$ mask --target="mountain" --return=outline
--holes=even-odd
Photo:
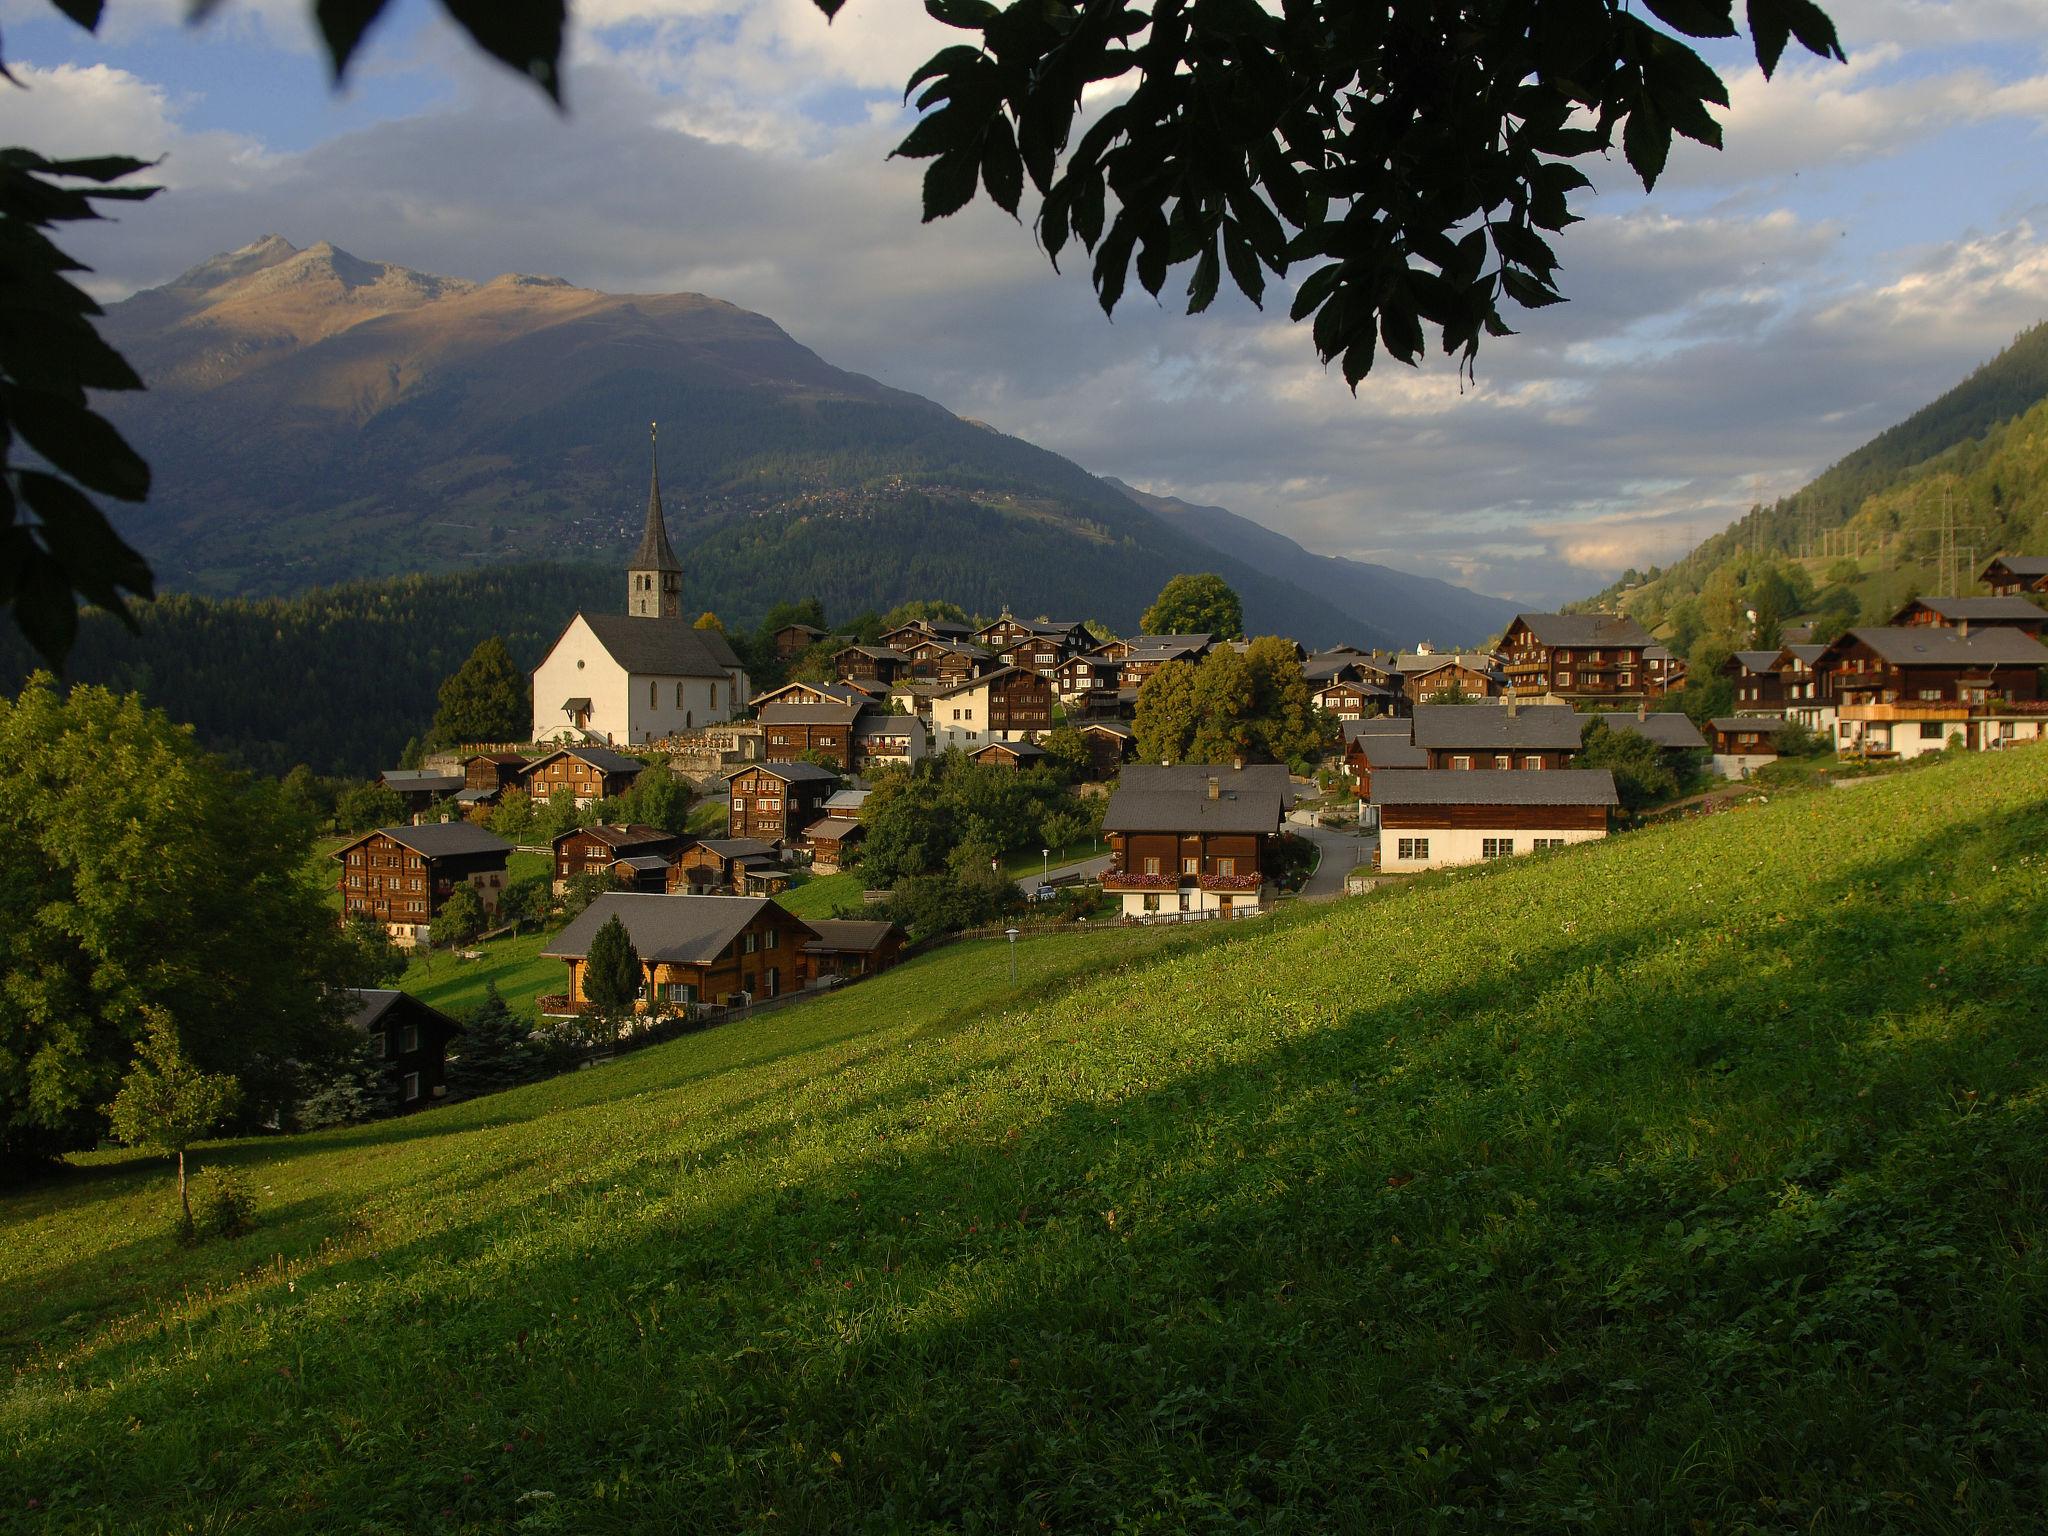
[[[365,578],[536,560],[615,562],[637,534],[647,479],[646,421],[660,420],[662,485],[686,568],[686,602],[744,621],[781,598],[817,595],[835,615],[936,595],[984,612],[1054,613],[1127,627],[1175,572],[1213,568],[1239,589],[1253,630],[1284,630],[1307,642],[1391,643],[1396,637],[1345,606],[1204,541],[1062,458],[877,381],[832,367],[765,317],[699,294],[608,295],[555,278],[509,275],[479,284],[360,259],[325,242],[302,250],[273,235],[109,308],[106,330],[151,385],[146,393],[109,399],[106,410],[154,466],[156,491],[122,528],[152,560],[167,588],[252,597]]]
[[[1213,549],[1322,598],[1353,618],[1359,626],[1401,637],[1404,646],[1426,638],[1450,646],[1479,644],[1501,631],[1518,611],[1517,605],[1446,582],[1340,557],[1313,554],[1292,540],[1228,510],[1144,492],[1109,476],[1104,479],[1171,525]]]

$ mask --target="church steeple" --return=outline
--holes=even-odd
[[[651,462],[650,486],[643,537],[628,566],[629,616],[680,619],[680,579],[682,568],[667,537],[659,487],[658,462],[658,424],[650,424]]]

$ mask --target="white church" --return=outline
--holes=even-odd
[[[652,471],[643,538],[628,567],[628,606],[625,615],[576,613],[533,673],[533,741],[633,746],[730,719],[743,708],[750,693],[747,675],[723,634],[686,623],[681,614],[681,566],[667,536],[659,488],[657,455]]]

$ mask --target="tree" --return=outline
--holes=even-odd
[[[943,600],[923,599],[912,599],[897,605],[882,616],[879,627],[883,633],[914,621],[946,621],[962,623],[968,622],[968,614],[957,604]],[[821,617],[818,623],[822,627]]]
[[[1063,854],[1085,835],[1087,829],[1085,819],[1070,811],[1061,810],[1047,813],[1040,822],[1040,833],[1044,847],[1058,854]]]
[[[1045,750],[1048,765],[1070,782],[1086,778],[1094,769],[1094,756],[1086,739],[1079,730],[1070,725],[1061,725],[1046,734],[1039,743]]]
[[[466,1093],[481,1093],[509,1087],[538,1076],[541,1064],[533,1047],[531,1026],[514,1016],[494,983],[488,983],[484,1000],[463,1020],[463,1030],[455,1038],[449,1065],[450,1083]]]
[[[1253,680],[1244,656],[1228,646],[1219,646],[1196,666],[1192,694],[1197,723],[1187,754],[1189,760],[1204,763],[1227,763],[1247,757],[1252,747]]]
[[[1274,635],[1253,639],[1243,656],[1252,684],[1251,709],[1254,747],[1260,754],[1282,763],[1300,762],[1321,752],[1335,736],[1334,722],[1314,705],[1313,696],[1292,642]]]
[[[1678,779],[1664,759],[1661,748],[1648,737],[1634,732],[1610,730],[1604,721],[1595,716],[1582,730],[1582,749],[1575,766],[1587,769],[1606,768],[1613,774],[1622,809],[1632,812],[1677,792]]]
[[[601,925],[591,941],[583,968],[582,994],[601,1019],[614,1023],[632,1010],[644,980],[638,953],[620,918],[614,916]]]
[[[508,787],[501,792],[497,803],[490,811],[486,823],[490,830],[516,843],[531,835],[534,827],[535,811],[533,800],[527,791],[514,787]]]
[[[525,676],[516,670],[502,639],[494,635],[478,643],[461,666],[442,683],[438,694],[439,706],[431,728],[432,740],[443,748],[468,743],[490,743],[525,740],[532,724],[529,685]]]
[[[499,905],[499,916],[515,924],[544,919],[553,905],[551,879],[547,874],[533,874],[510,880],[502,892]]]
[[[725,630],[725,626],[716,613],[712,611],[707,610],[699,614],[692,627],[699,630],[711,630],[723,634]]]
[[[385,826],[399,825],[404,819],[404,802],[396,792],[377,782],[354,786],[341,792],[336,799],[334,816],[337,829],[344,833],[357,833]]]
[[[564,925],[580,916],[597,897],[617,889],[617,883],[608,871],[596,871],[571,876],[566,883],[560,902],[559,916]]]
[[[687,831],[692,800],[689,784],[666,766],[657,764],[639,775],[621,799],[621,810],[626,821],[657,827],[672,834]]]
[[[419,770],[426,755],[425,745],[416,737],[410,737],[400,752],[399,768],[406,771]]]
[[[392,940],[383,925],[362,913],[348,917],[342,925],[344,960],[334,979],[335,986],[360,989],[386,988],[403,975],[407,965],[407,956]]]
[[[180,1021],[179,1044],[199,1071],[237,1077],[252,1113],[288,1104],[298,1069],[339,1047],[346,1002],[332,984],[351,964],[347,945],[325,889],[303,874],[311,856],[311,830],[273,781],[253,780],[196,747],[191,732],[131,696],[82,685],[60,696],[48,675],[38,673],[15,701],[0,700],[0,970],[0,1162],[12,1166],[94,1142],[152,1006]]]
[[[170,1014],[160,1007],[144,1006],[145,1031],[136,1048],[136,1059],[106,1112],[110,1130],[117,1140],[175,1156],[183,1232],[189,1236],[193,1230],[187,1175],[187,1151],[192,1144],[220,1127],[241,1100],[241,1086],[232,1076],[202,1072],[184,1055]]]
[[[1137,760],[1147,763],[1177,763],[1187,760],[1198,721],[1194,684],[1196,667],[1186,661],[1176,660],[1163,664],[1141,683],[1136,700],[1134,727]]]
[[[481,896],[471,883],[464,881],[457,884],[433,919],[432,930],[435,939],[461,945],[473,942],[483,930],[487,915]]]
[[[1208,633],[1223,641],[1243,637],[1242,605],[1237,593],[1214,573],[1182,574],[1171,577],[1141,619],[1141,632],[1148,634],[1177,634]]]
[[[379,1043],[364,1035],[353,1042],[348,1049],[309,1075],[293,1111],[292,1120],[300,1130],[313,1130],[335,1125],[358,1123],[375,1117],[390,1108],[392,1093]]]

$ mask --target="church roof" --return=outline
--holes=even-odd
[[[634,571],[681,572],[682,567],[668,539],[659,488],[658,457],[651,464],[650,485],[643,536],[627,569]]]
[[[697,629],[679,619],[658,619],[619,614],[582,613],[581,617],[613,660],[630,674],[648,676],[721,677],[740,664],[724,634],[713,629]]]

